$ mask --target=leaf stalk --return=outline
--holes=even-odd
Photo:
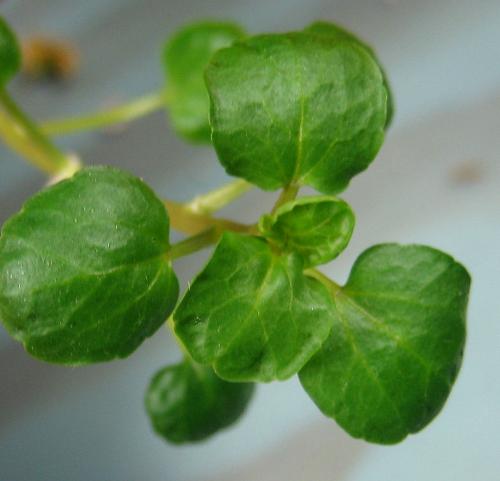
[[[342,290],[342,286],[341,286],[317,269],[311,268],[305,270],[304,273],[305,274],[316,279],[328,288],[334,298]]]
[[[41,124],[41,128],[45,134],[53,136],[69,134],[79,131],[93,130],[121,123],[129,122],[149,114],[157,110],[166,106],[168,102],[168,96],[165,90],[160,91],[148,94],[114,108],[91,114],[80,116],[47,121]]]
[[[197,196],[185,205],[187,209],[196,214],[210,214],[221,209],[235,200],[253,188],[253,185],[242,179],[238,179],[219,188],[202,195]]]
[[[21,109],[10,96],[6,90],[0,90],[0,136],[8,147],[20,155],[37,168],[50,175],[58,175],[62,172],[74,169],[75,161],[66,156],[38,127]]]
[[[273,208],[271,213],[274,214],[281,206],[290,201],[295,199],[299,191],[300,186],[296,184],[290,184],[284,188],[281,192]]]

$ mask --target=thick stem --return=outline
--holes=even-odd
[[[217,189],[202,195],[197,196],[192,200],[186,204],[186,208],[196,214],[211,214],[221,209],[254,187],[253,185],[242,179],[238,179],[223,186]]]
[[[211,245],[216,243],[222,234],[223,230],[214,226],[196,235],[187,238],[171,246],[167,255],[170,260],[174,260],[191,254]]]
[[[174,259],[188,255],[212,244],[216,243],[225,231],[229,231],[250,234],[255,234],[255,225],[249,225],[235,222],[230,220],[215,218],[209,215],[196,214],[191,211],[188,204],[182,204],[171,201],[164,201],[166,207],[169,214],[171,228],[192,236],[176,244],[172,245],[168,253],[169,259]]]
[[[166,106],[167,102],[167,95],[163,90],[158,92],[152,93],[139,98],[118,107],[92,114],[44,122],[41,129],[48,135],[61,135],[68,134],[73,132],[97,129],[119,123],[128,122],[141,117]]]
[[[282,191],[272,210],[272,213],[275,213],[277,209],[289,201],[295,199],[298,193],[300,186],[296,184],[290,184],[282,190]]]
[[[186,204],[174,202],[175,201],[165,200],[164,203],[169,215],[171,226],[174,229],[188,235],[195,235],[214,227],[220,230],[230,230],[236,232],[251,232],[252,226],[223,219],[218,219],[211,216],[193,213]]]
[[[18,107],[14,101],[5,90],[0,90],[0,135],[9,147],[35,166],[41,170],[51,175],[56,175],[63,171],[67,170],[74,162],[70,161],[39,129],[23,111]]]

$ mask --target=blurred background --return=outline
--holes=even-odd
[[[60,83],[39,83],[18,77],[10,88],[12,95],[38,120],[88,112],[161,88],[164,79],[159,57],[164,40],[184,23],[203,18],[236,19],[252,33],[301,28],[316,19],[335,20],[367,39],[376,49],[388,73],[395,94],[396,115],[381,152],[368,171],[355,178],[344,196],[357,212],[357,228],[348,250],[325,271],[343,282],[359,252],[375,242],[392,241],[426,243],[448,251],[467,266],[473,277],[468,324],[468,342],[462,371],[442,413],[426,430],[394,447],[381,447],[350,438],[331,421],[322,416],[295,380],[261,386],[246,416],[234,427],[199,445],[171,447],[153,434],[143,408],[143,392],[151,376],[160,367],[180,358],[166,328],[146,342],[128,360],[74,369],[52,366],[31,359],[0,327],[0,481],[253,481],[282,480],[293,481],[468,480],[499,481],[500,383],[500,297],[497,292],[500,269],[500,1],[432,0],[103,0],[0,0],[0,10],[23,38],[41,34],[65,38],[78,50],[80,67],[73,79]],[[68,136],[60,141],[67,150],[78,151],[86,163],[119,165],[144,178],[161,195],[181,201],[220,185],[228,180],[210,148],[189,146],[174,135],[163,112],[158,112],[121,129]],[[0,145],[0,222],[15,212],[46,180]],[[251,220],[273,201],[273,195],[255,191],[225,210],[225,215]],[[177,262],[176,269],[183,284],[196,273],[208,253]]]

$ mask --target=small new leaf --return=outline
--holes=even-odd
[[[285,252],[296,252],[301,255],[304,260],[304,266],[309,267],[326,263],[338,256],[348,244],[351,237],[355,222],[355,217],[349,205],[345,202],[334,197],[322,196],[304,197],[287,203],[282,206],[272,215],[264,215],[260,221],[259,226],[262,234]]]
[[[19,70],[21,65],[21,55],[20,50],[16,36],[7,23],[4,18],[0,16],[0,88],[4,87]]]
[[[386,114],[387,93],[380,69],[369,52],[356,41],[300,32],[287,34],[256,36],[219,51],[213,57],[206,70],[206,79],[211,101],[212,140],[221,163],[229,174],[241,177],[267,190],[274,190],[291,184],[308,185],[323,193],[334,194],[346,188],[351,178],[369,166],[383,142]]]
[[[214,52],[221,48],[229,46],[235,41],[243,37],[244,33],[240,27],[232,23],[210,22],[201,22],[184,27],[166,43],[163,58],[167,81],[167,88],[169,95],[169,101],[168,105],[172,122],[176,131],[187,139],[196,142],[211,142],[211,132],[209,124],[209,100],[203,76],[205,68]]]
[[[178,295],[178,283],[166,255],[169,248],[169,221],[163,204],[143,182],[129,174],[114,168],[96,167],[82,170],[73,177],[42,191],[26,203],[22,210],[4,225],[0,241],[0,316],[6,328],[33,356],[51,362],[75,365],[126,357],[161,326],[173,309]]]
[[[212,368],[184,360],[183,362],[163,368],[155,374],[147,390],[145,400],[146,409],[155,432],[171,442],[178,444],[200,441],[233,424],[244,412],[254,392],[254,385],[245,383],[230,383],[222,380],[214,373]]]
[[[356,42],[368,52],[378,64],[384,79],[384,83],[387,93],[387,113],[385,125],[386,130],[389,127],[393,117],[394,111],[394,100],[388,79],[384,70],[374,50],[368,45],[353,34],[345,29],[333,23],[320,21],[321,22],[315,22],[305,29],[305,31],[311,34],[322,35],[332,38],[352,40]]]
[[[346,285],[342,288],[332,285],[331,289],[336,308],[336,314],[331,335],[320,350],[299,374],[303,386],[324,414],[333,418],[351,435],[372,442],[387,444],[399,442],[409,434],[419,431],[437,415],[448,396],[461,364],[465,338],[465,318],[470,279],[466,270],[446,254],[426,246],[386,244],[367,249],[357,260]]]
[[[266,381],[286,379],[296,373],[320,347],[329,334],[332,325],[331,312],[333,305],[327,289],[319,281],[303,276],[303,260],[295,254],[281,256],[274,253],[266,241],[260,238],[225,232],[206,268],[196,278],[174,313],[175,331],[195,360],[204,364],[212,364],[217,374],[224,379],[232,381]]]

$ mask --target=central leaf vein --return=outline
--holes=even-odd
[[[382,383],[380,379],[371,367],[362,351],[358,347],[352,332],[346,319],[343,314],[342,309],[339,308],[339,303],[336,302],[337,310],[345,332],[348,336],[351,347],[354,354],[360,361],[368,375],[379,389],[383,396],[387,399],[388,403],[393,409],[398,418],[401,428],[405,425],[401,411],[387,391],[385,386]]]

